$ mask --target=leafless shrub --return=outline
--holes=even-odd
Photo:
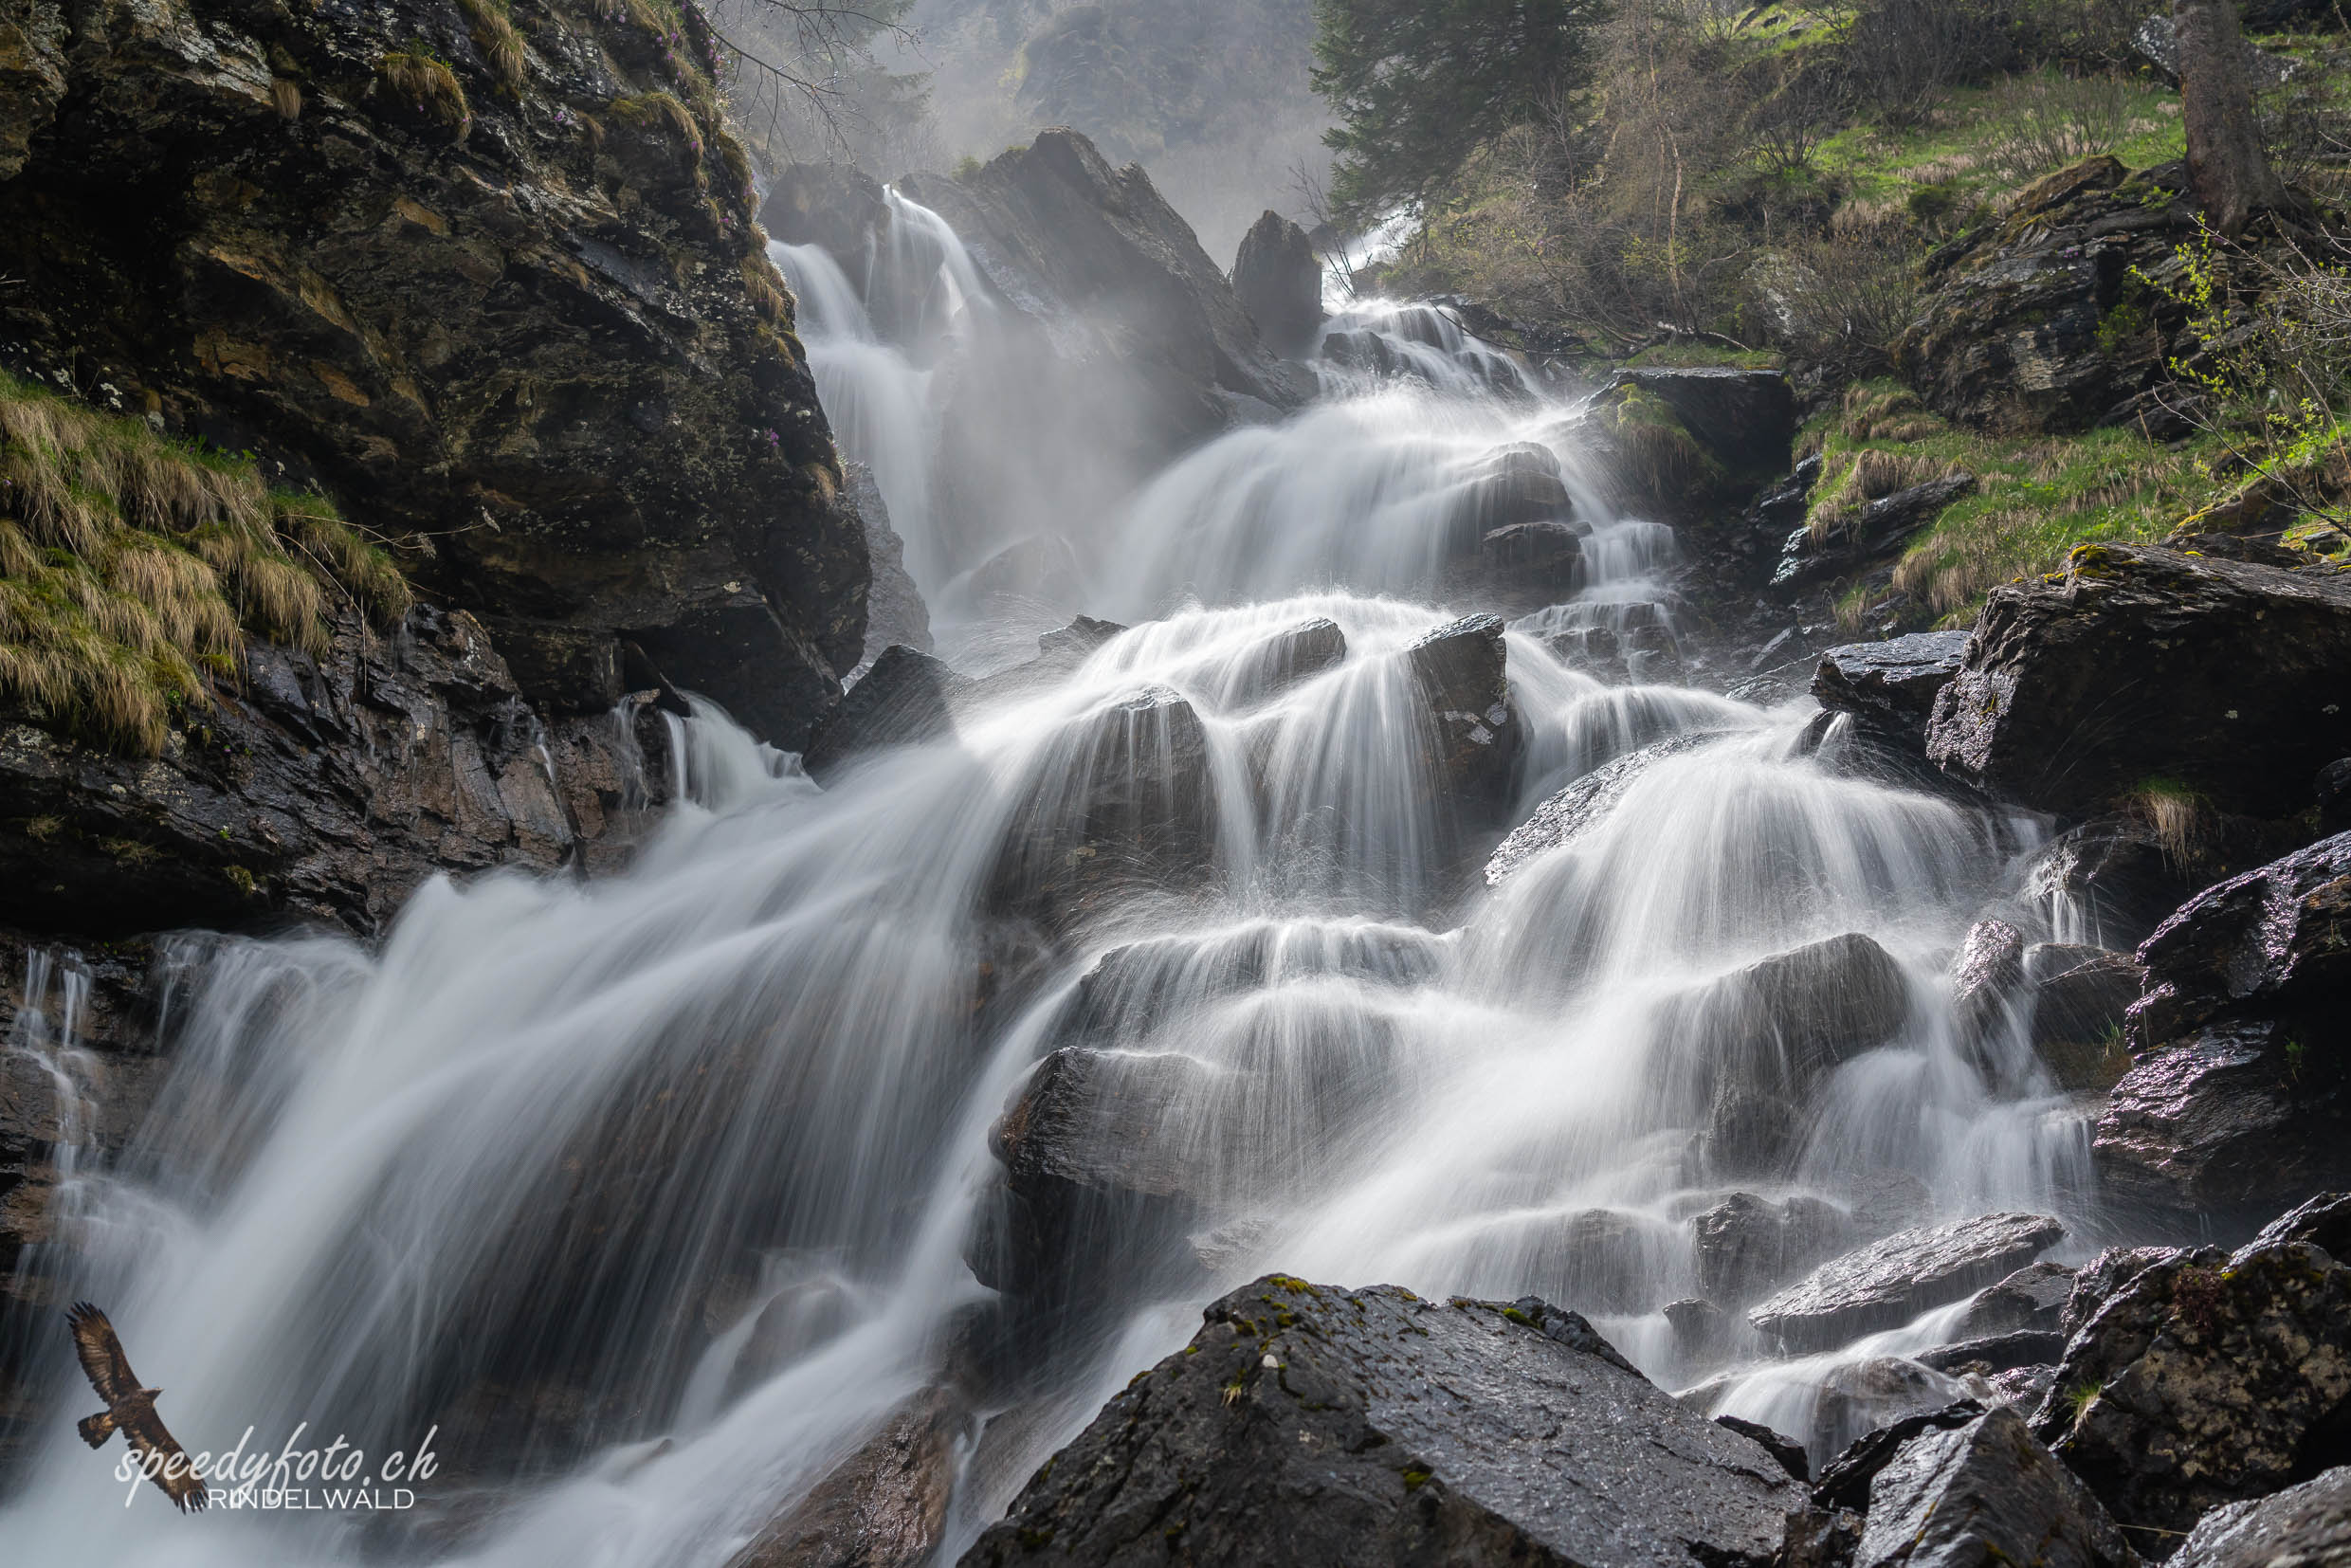
[[[1842,64],[1855,94],[1887,124],[1904,126],[1921,122],[1945,89],[1977,79],[2009,61],[2015,52],[2015,24],[2009,0],[1869,0],[1853,18],[1842,53]]]
[[[1988,165],[2012,179],[2024,180],[2095,154],[2113,152],[2132,135],[2132,98],[2128,84],[2114,75],[2102,74],[2075,79],[2032,76],[2010,79],[1996,87],[1984,113],[2000,127],[1985,152]]]
[[[1879,228],[1784,247],[1757,264],[1747,274],[1748,310],[1761,335],[1797,357],[1832,368],[1854,379],[1886,367],[1892,344],[1915,315],[1920,290],[1914,256],[1897,228]]]

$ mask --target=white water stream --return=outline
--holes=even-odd
[[[1956,1045],[1941,972],[1972,919],[2012,895],[2014,830],[1799,756],[1809,702],[1769,712],[1689,688],[1604,684],[1556,657],[1545,637],[1655,604],[1671,536],[1622,520],[1597,530],[1580,592],[1510,633],[1508,667],[1527,757],[1512,820],[1595,766],[1665,735],[1713,737],[1643,772],[1601,822],[1488,894],[1449,880],[1404,648],[1440,622],[1443,540],[1478,463],[1518,442],[1556,451],[1585,517],[1604,517],[1558,408],[1492,393],[1493,367],[1394,312],[1349,324],[1448,373],[1351,381],[1283,426],[1236,431],[1165,471],[1103,528],[1077,530],[1103,613],[1140,620],[1066,680],[964,716],[955,740],[884,755],[821,790],[711,713],[682,726],[690,794],[628,873],[590,884],[505,874],[420,890],[378,953],[333,937],[223,943],[191,1003],[153,1133],[82,1200],[80,1293],[101,1300],[190,1449],[345,1435],[371,1454],[488,1430],[520,1472],[445,1473],[406,1516],[218,1511],[195,1521],[114,1478],[60,1420],[0,1521],[0,1558],[43,1567],[100,1557],[221,1568],[379,1559],[594,1568],[720,1568],[908,1399],[950,1374],[979,1390],[951,1556],[1121,1380],[1189,1336],[1200,1302],[1264,1270],[1578,1305],[1657,1377],[1677,1387],[1761,1350],[1751,1339],[1701,1358],[1678,1348],[1659,1309],[1694,1290],[1686,1217],[1733,1189],[1849,1198],[1855,1183],[1903,1172],[1949,1216],[2002,1206],[2082,1215],[2084,1122],[2044,1079],[1996,1093]],[[988,1134],[1105,952],[1138,943],[1107,1044],[1129,1065],[1179,1056],[1196,1087],[1159,1108],[1154,1147],[1187,1150],[1201,1170],[1199,1241],[1073,1285],[1092,1314],[1001,1304],[964,1260],[997,1190]],[[1839,1068],[1768,1181],[1712,1169],[1681,998],[1762,956],[1860,930],[1902,959],[1912,999],[1901,1038]],[[1104,769],[1102,713],[1148,686],[1180,693],[1204,732],[1206,878],[1113,892],[1074,916],[1038,969],[982,906],[1001,898],[1008,850],[1066,840],[1083,781]],[[793,251],[812,359],[844,446],[873,465],[926,589],[950,569],[930,499],[928,372],[902,319],[887,338],[838,266]],[[1246,679],[1268,636],[1321,616],[1344,632],[1344,661],[1270,698]],[[953,238],[902,208],[921,296],[951,318],[981,296]],[[1798,1367],[1752,1378],[1726,1407],[1799,1425],[1819,1375]],[[1563,1240],[1591,1211],[1609,1212],[1640,1264],[1603,1269]],[[47,1375],[72,1386],[61,1326]]]

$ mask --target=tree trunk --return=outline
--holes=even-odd
[[[2174,0],[2173,13],[2183,98],[2188,169],[2191,185],[2213,228],[2225,236],[2238,236],[2254,211],[2286,207],[2287,199],[2262,145],[2246,68],[2246,50],[2234,0]]]

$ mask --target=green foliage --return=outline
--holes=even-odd
[[[1337,154],[1332,198],[1340,212],[1359,219],[1404,202],[1426,206],[1457,176],[1474,153],[1510,128],[1559,114],[1588,75],[1591,34],[1606,11],[1599,0],[1316,0],[1315,89],[1327,100],[1340,122],[1324,138]]]
[[[2342,538],[2351,538],[2351,514],[2342,503],[2351,470],[2343,410],[2351,404],[2351,268],[2282,241],[2259,252],[2219,239],[2200,222],[2196,239],[2175,249],[2172,266],[2152,274],[2135,270],[2134,282],[2184,313],[2186,319],[2169,368],[2179,381],[2203,392],[2203,422],[2219,448],[2210,473],[2243,472],[2253,475],[2263,506],[2283,501],[2317,520]]]

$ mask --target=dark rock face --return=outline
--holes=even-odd
[[[1641,774],[1668,757],[1690,751],[1720,738],[1713,733],[1691,732],[1669,737],[1614,759],[1578,778],[1543,804],[1496,848],[1484,869],[1487,886],[1498,886],[1549,851],[1572,841],[1613,809]]]
[[[1836,1252],[1850,1238],[1851,1228],[1846,1212],[1822,1200],[1798,1196],[1775,1204],[1750,1194],[1739,1192],[1691,1220],[1700,1285],[1711,1301],[1733,1304],[1748,1301],[1792,1275]]]
[[[2342,1413],[2351,1399],[2351,1269],[2306,1242],[2272,1242],[2250,1247],[2232,1256],[2174,1251],[2141,1267],[2069,1341],[2056,1385],[2032,1419],[2032,1428],[2125,1525],[2186,1532],[2212,1507],[2261,1497],[2346,1459]]]
[[[803,766],[822,783],[853,757],[892,746],[922,743],[954,734],[953,699],[974,684],[942,662],[902,646],[887,647],[816,727],[803,755]]]
[[[1854,1559],[1856,1568],[2028,1562],[2053,1568],[2134,1568],[2137,1559],[2123,1532],[2093,1494],[2032,1435],[2014,1411],[1997,1408],[1955,1430],[1923,1431],[1905,1443],[1870,1482],[1867,1521]]]
[[[1464,617],[1425,633],[1404,654],[1430,712],[1430,725],[1421,740],[1426,757],[1423,776],[1446,799],[1476,811],[1497,810],[1506,795],[1521,745],[1521,727],[1509,704],[1504,623],[1496,615],[1482,613]]]
[[[1217,1301],[1190,1347],[1136,1378],[1078,1439],[1047,1465],[962,1559],[966,1568],[1025,1561],[1123,1565],[1182,1560],[1289,1568],[1359,1568],[1366,1563],[1719,1568],[1769,1562],[1802,1491],[1767,1449],[1688,1411],[1637,1374],[1580,1318],[1538,1302],[1434,1304],[1391,1286],[1343,1292],[1271,1275]]]
[[[1996,588],[1975,629],[1961,671],[1939,697],[1929,733],[1929,755],[1947,771],[1997,795],[2063,814],[2089,813],[2155,778],[2175,780],[2220,811],[2269,817],[2301,811],[2308,804],[2308,781],[2320,767],[2351,749],[2351,717],[2344,714],[2337,675],[2351,655],[2351,581],[2151,549],[2089,544],[2069,556],[2061,581]]]
[[[2095,157],[2028,186],[2004,222],[1969,233],[1931,257],[1926,266],[1933,291],[1892,350],[1897,368],[1934,410],[1965,423],[2009,431],[2074,431],[2087,428],[2163,374],[2164,345],[2142,285],[2134,288],[2132,269],[2165,278],[2178,266],[2172,251],[2194,233],[2196,211],[2177,165],[2129,178],[2112,157]]]
[[[1882,642],[1839,646],[1823,653],[1810,690],[1824,707],[1846,712],[1891,736],[1911,739],[1923,750],[1926,726],[1937,696],[1959,671],[1969,634],[1963,631],[1918,632]]]
[[[1243,236],[1231,272],[1233,293],[1254,322],[1267,348],[1288,357],[1302,357],[1312,350],[1323,318],[1321,300],[1322,264],[1306,234],[1297,224],[1267,210]]]
[[[1823,1349],[1863,1334],[1896,1326],[1930,1307],[1959,1299],[2022,1267],[2065,1235],[2065,1228],[2052,1217],[1996,1212],[1959,1222],[1900,1231],[1822,1266],[1803,1281],[1767,1301],[1748,1315],[1758,1328],[1797,1349]]]
[[[945,1533],[957,1470],[957,1445],[971,1422],[953,1393],[940,1388],[918,1395],[891,1414],[879,1433],[830,1473],[731,1561],[728,1568],[917,1568],[929,1559]]]
[[[1770,549],[1775,559],[1788,534],[1804,521],[1811,497],[1823,470],[1823,456],[1815,451],[1796,464],[1785,479],[1761,492],[1741,516],[1740,530],[1744,546],[1751,548],[1759,543]]]
[[[861,520],[870,562],[870,585],[864,653],[868,662],[891,646],[902,646],[928,654],[933,647],[928,608],[904,566],[904,543],[893,529],[887,507],[870,468],[861,464],[845,465],[849,497]]]
[[[2074,1089],[2107,1088],[2122,1069],[2119,1037],[2127,1010],[2140,994],[2144,978],[2141,966],[2127,955],[2098,948],[2042,942],[2027,948],[2023,960],[2032,997],[2032,1036],[2033,1047],[2062,1086]]]
[[[1626,386],[1635,387],[1668,404],[1696,442],[1734,478],[1757,483],[1789,471],[1796,422],[1793,389],[1782,373],[1724,367],[1654,368],[1618,370],[1599,391],[1601,399]]]
[[[1959,1340],[1919,1353],[1916,1359],[1930,1369],[1949,1373],[1986,1376],[2025,1368],[2053,1364],[2065,1347],[2065,1339],[2053,1329],[2025,1329]]]
[[[1770,582],[1779,588],[1799,586],[1851,573],[1890,554],[1935,521],[1947,507],[1975,491],[1977,481],[1972,474],[1955,472],[1869,501],[1855,518],[1816,534],[1807,525],[1790,532]]]
[[[2342,834],[2209,889],[2178,909],[2141,948],[2147,990],[2127,1014],[2135,1065],[2115,1085],[2092,1146],[2102,1175],[2119,1194],[2137,1201],[2185,1209],[2266,1212],[2351,1176],[2351,1063],[2344,1060],[2335,1024],[2351,972],[2341,923],[2351,891],[2351,834]]]
[[[1270,355],[1226,277],[1138,164],[1115,172],[1084,136],[1064,128],[1042,132],[1030,146],[1003,154],[966,180],[920,173],[899,182],[906,195],[944,215],[970,247],[984,277],[1023,312],[1089,339],[1071,348],[1084,360],[1127,368],[1141,396],[1155,460],[1212,436],[1237,420],[1260,419],[1304,401],[1316,389],[1311,374]]]
[[[717,118],[702,65],[715,43],[693,16],[667,37],[621,11],[587,16],[528,0],[513,8],[520,73],[503,82],[458,9],[417,2],[272,12],[210,0],[172,11],[63,14],[21,36],[44,88],[19,98],[15,150],[0,163],[0,269],[20,282],[0,304],[11,368],[96,389],[113,406],[230,450],[253,448],[292,481],[313,480],[407,552],[429,593],[482,616],[527,698],[557,712],[604,712],[621,697],[623,646],[632,644],[670,684],[708,694],[761,737],[794,748],[861,653],[867,555],[781,286],[751,215],[747,161]],[[422,111],[380,73],[386,51],[423,51],[447,62],[462,95]]]
[[[2198,887],[2184,878],[2150,828],[2138,820],[2101,816],[2068,830],[2050,842],[2035,859],[2026,873],[2026,889],[2037,902],[2068,908],[2109,947],[2132,949]]]
[[[374,934],[428,875],[509,865],[549,869],[576,854],[586,832],[626,838],[630,817],[664,787],[659,724],[622,726],[607,716],[562,722],[540,756],[541,727],[473,617],[418,607],[396,634],[383,638],[347,612],[323,661],[275,647],[252,647],[245,691],[226,691],[203,721],[173,732],[161,758],[124,759],[20,721],[0,726],[0,879],[9,888],[5,918],[34,927],[104,936],[194,925],[234,929],[295,914]]]
[[[2301,1485],[2261,1500],[2222,1505],[2204,1516],[2169,1561],[2177,1568],[2266,1568],[2271,1564],[2307,1565],[2311,1568],[2337,1568],[2351,1557],[2351,1467],[2339,1467]]]

